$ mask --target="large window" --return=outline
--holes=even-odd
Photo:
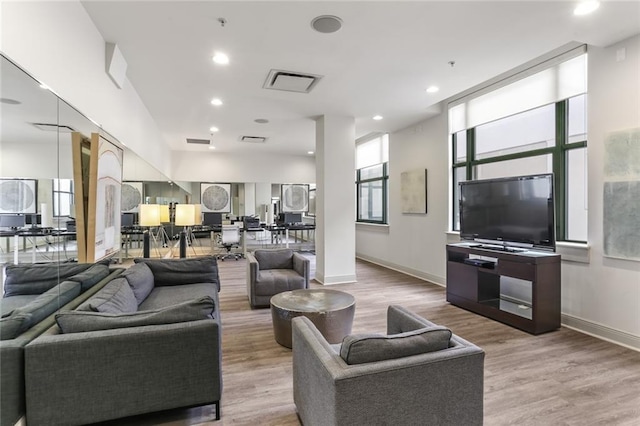
[[[73,181],[70,179],[53,179],[53,217],[60,217],[73,216],[71,213],[71,208],[73,204]]]
[[[356,159],[357,221],[361,222],[383,224],[387,224],[388,199],[387,195],[388,185],[388,135],[384,134],[358,142],[356,146]]]
[[[586,54],[583,50],[578,55],[574,52],[567,58],[512,83],[494,90],[486,90],[477,98],[466,99],[450,107],[449,113],[452,156],[453,230],[459,230],[459,183],[463,181],[481,179],[545,173],[555,173],[556,239],[562,241],[587,241],[587,186],[586,59]]]

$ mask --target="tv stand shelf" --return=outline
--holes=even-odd
[[[560,328],[561,280],[560,274],[561,262],[560,254],[538,251],[507,251],[481,247],[476,243],[463,243],[447,244],[447,301],[457,306],[534,334],[539,334]]]

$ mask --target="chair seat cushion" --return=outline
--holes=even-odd
[[[185,302],[160,309],[121,314],[81,311],[68,311],[57,314],[56,319],[58,325],[63,333],[89,332],[94,331],[121,328],[154,325],[159,325],[208,319],[212,318],[215,305],[214,301],[210,296],[205,297]]]
[[[448,348],[452,334],[451,330],[441,326],[434,326],[392,335],[369,334],[351,335],[344,338],[340,351],[340,355],[347,364],[358,364],[399,358],[441,350]]]
[[[292,269],[271,269],[269,270],[259,270],[258,279],[255,286],[255,294],[259,296],[271,296],[286,291],[305,288],[305,278]]]

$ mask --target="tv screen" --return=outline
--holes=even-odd
[[[133,213],[122,213],[121,216],[121,227],[133,227],[135,223],[135,214]]]
[[[496,241],[500,243],[518,243],[536,248],[555,250],[555,235],[553,189],[553,174],[548,174],[513,177],[497,179],[469,181],[460,183],[460,234],[463,239],[485,240]]]
[[[20,228],[24,227],[26,222],[24,215],[0,215],[0,227],[13,228]]]

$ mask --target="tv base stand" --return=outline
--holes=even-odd
[[[539,334],[560,328],[561,279],[560,275],[561,259],[559,254],[536,251],[521,251],[513,252],[480,247],[475,243],[466,243],[447,244],[447,301],[457,306],[534,334]]]

